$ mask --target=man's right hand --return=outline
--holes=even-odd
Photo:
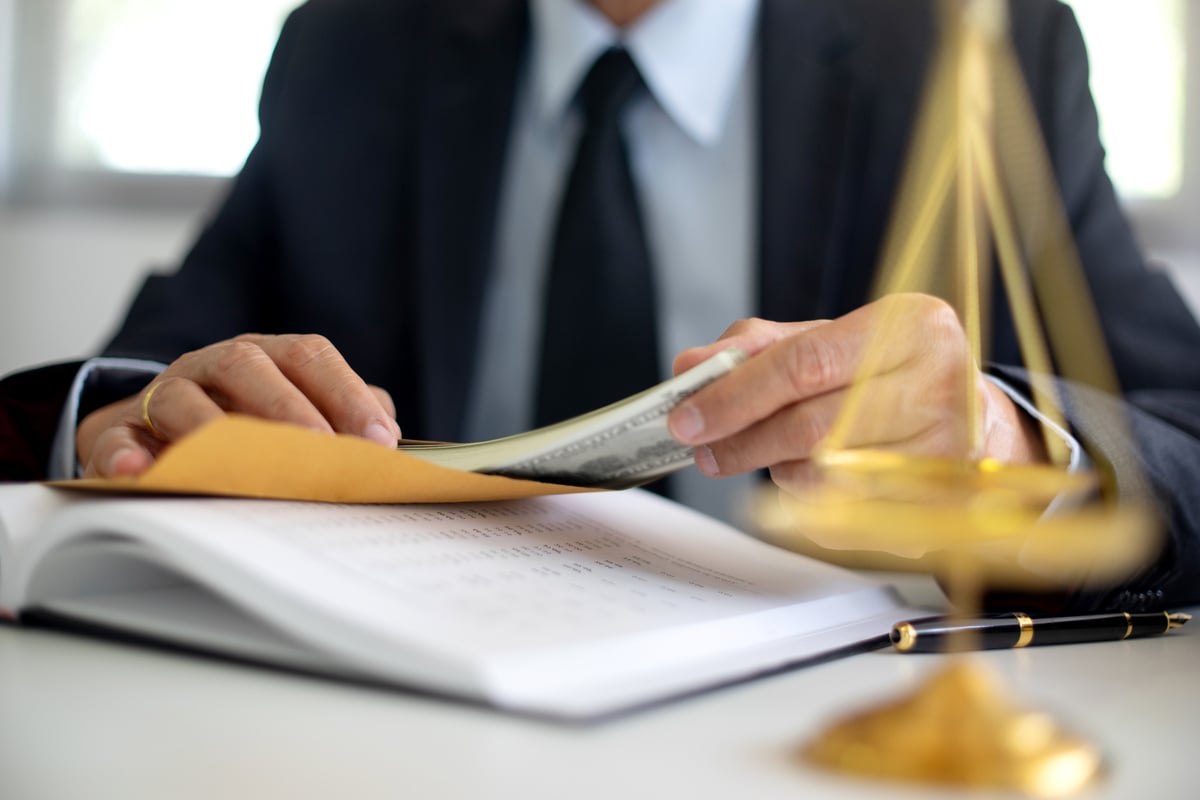
[[[297,424],[317,431],[353,434],[394,448],[400,436],[392,400],[385,390],[365,384],[327,339],[318,335],[271,335],[245,334],[181,356],[137,395],[109,405],[88,415],[78,426],[76,436],[77,453],[88,477],[135,476],[148,468],[164,447],[225,413],[234,412]]]

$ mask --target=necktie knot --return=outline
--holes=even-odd
[[[615,123],[624,106],[643,84],[641,76],[628,51],[623,48],[615,47],[606,51],[595,61],[580,87],[577,98],[589,126],[596,126]]]

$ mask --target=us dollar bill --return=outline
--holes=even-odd
[[[410,453],[442,465],[508,477],[595,488],[626,488],[643,484],[690,465],[693,450],[675,441],[667,431],[667,415],[683,400],[724,375],[748,358],[741,349],[729,348],[684,373],[633,396],[584,415],[523,434],[475,444],[404,447]]]

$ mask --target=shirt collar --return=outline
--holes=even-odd
[[[686,134],[703,145],[713,145],[723,130],[752,41],[759,0],[662,0],[626,29],[619,29],[585,0],[532,0],[533,45],[531,74],[536,114],[546,122],[561,118],[592,63],[602,51],[615,44],[624,44],[641,72],[649,90],[666,113]]]

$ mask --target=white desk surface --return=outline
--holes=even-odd
[[[957,792],[879,784],[822,773],[797,761],[797,748],[829,721],[868,702],[904,691],[942,662],[942,657],[869,653],[730,687],[597,725],[577,727],[507,716],[491,710],[384,690],[359,687],[57,633],[0,626],[0,797],[4,800],[216,798],[690,798],[952,798]],[[1101,745],[1111,759],[1111,774],[1087,798],[1193,798],[1200,792],[1200,624],[1199,620],[1172,635],[1125,642],[994,651],[978,656],[1031,705],[1050,710]]]

